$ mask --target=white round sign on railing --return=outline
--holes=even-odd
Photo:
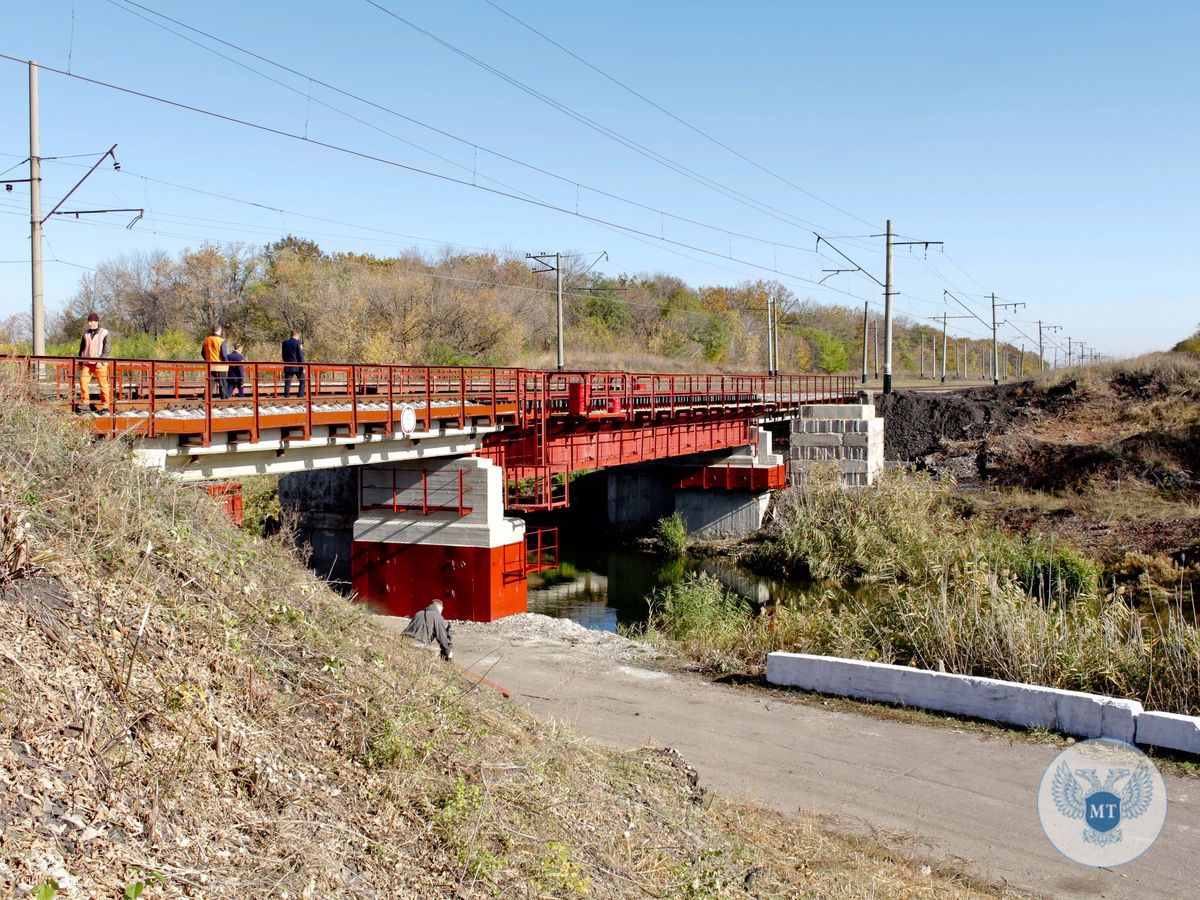
[[[417,416],[415,408],[413,405],[406,403],[402,405],[400,412],[400,428],[403,434],[407,436],[412,434],[415,431],[417,423]]]

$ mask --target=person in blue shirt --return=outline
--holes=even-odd
[[[305,363],[304,349],[300,339],[300,331],[292,330],[289,339],[282,342],[282,361],[285,365],[283,370],[284,392],[284,397],[290,397],[291,381],[297,379],[299,387],[299,397],[304,397],[306,390],[305,367],[297,365],[287,365],[286,364]]]

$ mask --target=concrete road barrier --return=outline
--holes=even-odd
[[[1137,723],[1144,710],[1139,702],[1071,691],[851,659],[779,652],[768,654],[767,679],[770,683],[828,694],[898,704],[983,719],[1030,728],[1040,727],[1079,737],[1109,737],[1133,743],[1137,735]]]
[[[1200,756],[1200,718],[1191,716],[1156,711],[1140,713],[1136,723],[1136,742],[1143,745],[1175,750]]]

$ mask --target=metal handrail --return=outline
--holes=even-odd
[[[213,397],[213,370],[230,364],[199,361],[109,358],[93,362],[106,367],[113,399],[102,429],[112,436],[124,433],[154,436],[160,433],[180,434],[179,427],[162,428],[162,415],[173,409],[203,409],[196,431],[207,443],[215,432],[245,432],[255,439],[271,418],[262,408],[284,406],[303,417],[295,425],[311,438],[313,425],[336,424],[356,430],[369,411],[382,414],[381,420],[393,426],[404,403],[419,408],[418,422],[429,432],[439,419],[465,425],[470,418],[498,419],[510,416],[517,427],[544,426],[549,419],[570,417],[572,385],[585,396],[584,415],[632,420],[637,415],[724,413],[789,408],[805,404],[850,400],[858,395],[858,385],[852,375],[681,374],[536,370],[512,367],[464,366],[416,366],[364,363],[323,363],[241,362],[244,397]],[[79,358],[59,356],[5,356],[0,361],[19,364],[59,400],[77,403]],[[304,397],[283,397],[284,369],[303,369]],[[249,403],[251,411],[243,416],[235,414]]]

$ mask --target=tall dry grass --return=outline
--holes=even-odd
[[[703,575],[667,589],[655,598],[648,632],[714,669],[761,667],[768,651],[785,650],[881,661],[1140,699],[1148,708],[1200,714],[1200,632],[1176,602],[1145,618],[1119,597],[1100,591],[1094,566],[1071,551],[1032,539],[1013,538],[958,516],[950,502],[949,488],[918,475],[890,471],[869,491],[846,492],[829,473],[816,475],[781,499],[774,533],[757,552],[757,563],[790,572],[804,571],[824,583],[802,603],[756,610],[729,597],[719,584]]]

